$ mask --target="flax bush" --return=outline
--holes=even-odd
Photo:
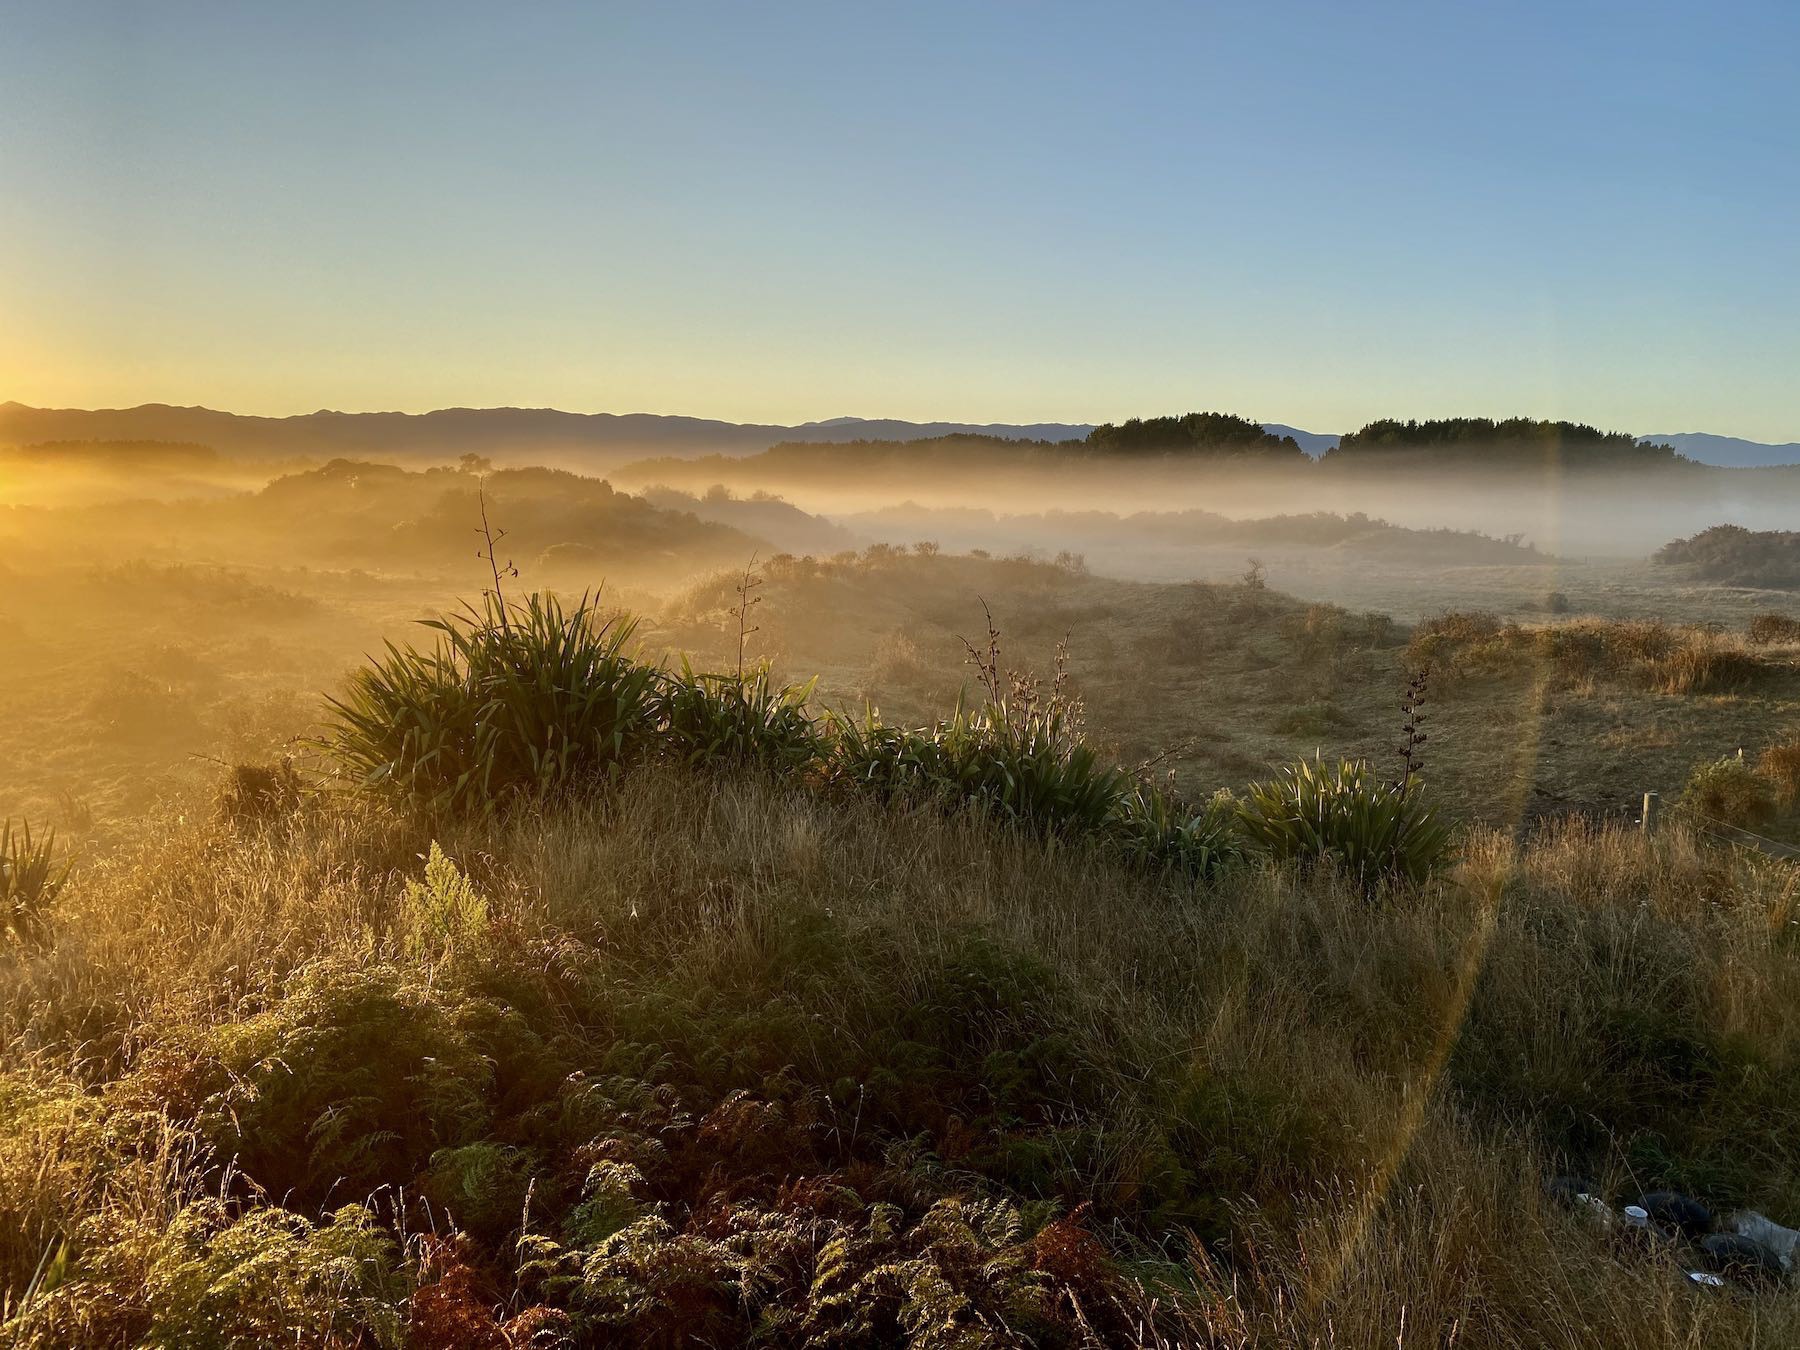
[[[619,767],[648,742],[657,717],[657,672],[627,651],[635,630],[632,621],[602,615],[596,599],[585,595],[569,610],[547,593],[513,605],[490,593],[481,607],[423,622],[438,638],[429,651],[388,645],[386,654],[352,676],[344,697],[330,699],[331,724],[320,745],[356,785],[392,793],[411,807],[431,813],[489,813],[524,795],[543,796],[599,779]]]
[[[1453,829],[1437,812],[1416,782],[1383,782],[1365,761],[1302,761],[1248,789],[1238,815],[1248,839],[1277,859],[1312,864],[1333,861],[1366,886],[1390,879],[1421,883],[1450,858]]]
[[[49,910],[68,878],[69,864],[56,864],[54,831],[34,838],[27,822],[21,822],[16,830],[12,821],[0,822],[0,935],[30,941],[41,936]]]
[[[677,761],[691,767],[755,767],[779,772],[805,769],[817,759],[823,747],[821,732],[806,708],[816,682],[787,686],[776,682],[765,664],[744,673],[697,674],[684,656],[677,672],[663,678],[659,692],[659,723],[663,747]]]

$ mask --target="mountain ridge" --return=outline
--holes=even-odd
[[[1085,424],[917,423],[894,419],[843,419],[792,426],[733,422],[680,415],[644,413],[576,413],[550,408],[445,408],[423,413],[318,411],[281,417],[231,413],[205,407],[153,403],[118,409],[48,409],[10,401],[0,404],[0,445],[89,440],[174,440],[207,444],[227,454],[269,456],[428,456],[438,459],[464,453],[511,456],[521,453],[578,455],[586,459],[627,458],[649,453],[687,457],[707,453],[764,449],[783,440],[830,441],[852,434],[866,439],[903,440],[964,433],[1038,440],[1081,439],[1091,428]]]
[[[111,409],[42,408],[0,401],[0,444],[22,445],[64,441],[173,441],[208,445],[226,454],[253,457],[382,457],[437,460],[468,453],[514,460],[523,455],[569,455],[594,468],[645,456],[689,458],[715,453],[753,453],[782,442],[858,439],[895,442],[963,434],[1049,442],[1083,439],[1093,424],[928,422],[844,416],[792,425],[741,423],[678,414],[571,412],[553,408],[451,407],[421,413],[317,411],[280,417],[233,413],[203,406],[154,403]],[[1773,444],[1701,432],[1640,436],[1640,442],[1672,445],[1686,457],[1719,467],[1800,466],[1800,443]],[[1275,436],[1290,436],[1314,458],[1336,447],[1342,437],[1281,424],[1260,424]]]
[[[1683,455],[1701,462],[1724,467],[1779,467],[1800,465],[1800,442],[1766,443],[1702,432],[1658,434],[1641,438],[1646,441],[1671,445]]]

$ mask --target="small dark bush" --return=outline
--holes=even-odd
[[[1302,704],[1286,710],[1274,721],[1274,730],[1281,734],[1307,737],[1322,736],[1333,728],[1342,726],[1348,720],[1340,709],[1329,701]]]
[[[1747,639],[1752,645],[1782,645],[1800,643],[1800,620],[1783,614],[1770,612],[1756,615],[1749,622],[1746,633]]]
[[[275,820],[293,813],[304,799],[305,785],[289,761],[283,760],[271,765],[239,764],[231,769],[216,801],[216,809],[221,819],[233,825]]]

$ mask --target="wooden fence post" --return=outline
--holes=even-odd
[[[1646,791],[1643,797],[1641,824],[1642,831],[1646,834],[1652,833],[1655,827],[1660,801],[1660,795],[1653,791]]]

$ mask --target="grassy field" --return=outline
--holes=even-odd
[[[1454,869],[1422,892],[1372,900],[1328,874],[1252,864],[1207,887],[1149,882],[1082,848],[1056,848],[982,823],[830,802],[768,781],[646,769],[599,797],[485,826],[423,827],[363,802],[299,804],[251,820],[172,823],[72,885],[47,944],[5,965],[0,1127],[0,1276],[14,1308],[11,1344],[586,1345],[590,1344],[1239,1345],[1785,1345],[1800,1331],[1795,1295],[1698,1295],[1664,1257],[1633,1253],[1542,1197],[1546,1174],[1589,1169],[1614,1194],[1669,1183],[1780,1215],[1800,1210],[1793,874],[1779,864],[1700,851],[1689,838],[1563,828],[1524,846],[1476,831]]]
[[[225,540],[157,552],[131,536],[76,554],[39,535],[9,555],[0,814],[57,826],[74,871],[52,904],[16,918],[0,959],[0,1341],[25,1346],[580,1347],[594,1345],[1788,1346],[1800,1336],[1800,1294],[1693,1288],[1675,1248],[1639,1244],[1555,1204],[1543,1183],[1570,1172],[1620,1202],[1668,1186],[1791,1222],[1800,1216],[1800,1040],[1792,1026],[1799,885],[1792,864],[1700,841],[1678,813],[1654,836],[1629,823],[1644,790],[1676,799],[1698,765],[1728,787],[1771,750],[1769,836],[1794,837],[1800,720],[1800,644],[1759,594],[1655,590],[1649,573],[1620,579],[1631,601],[1575,591],[1568,611],[1462,608],[1410,621],[1283,594],[1278,570],[1178,583],[1115,580],[1062,560],[881,547],[713,573],[711,554],[601,600],[642,616],[619,655],[731,679],[644,675],[646,719],[584,743],[606,763],[562,777],[539,732],[488,753],[556,789],[513,799],[462,786],[426,809],[298,744],[381,643],[430,640],[413,622],[477,591],[484,563],[330,569],[278,562]],[[1414,872],[1354,870],[1340,845],[1282,847],[1246,786],[1312,755],[1368,759],[1371,782],[1399,774],[1406,742],[1453,837]],[[807,698],[733,704],[739,659],[811,685]],[[565,594],[600,576],[599,550],[552,561]],[[1424,669],[1424,742],[1408,736],[1402,697]],[[961,706],[975,721],[909,734]]]
[[[881,550],[846,561],[781,560],[765,566],[749,651],[796,680],[818,675],[817,704],[855,709],[871,701],[891,717],[914,721],[947,712],[972,678],[961,639],[984,632],[984,600],[1018,663],[1044,669],[1064,639],[1094,737],[1130,766],[1153,760],[1194,792],[1230,785],[1306,753],[1391,759],[1413,625],[1230,582],[1163,584],[1118,581],[1055,563]],[[44,557],[14,568],[4,616],[14,640],[0,704],[11,768],[0,780],[0,811],[104,839],[157,802],[182,802],[207,791],[222,763],[272,760],[314,727],[322,692],[386,639],[408,639],[416,618],[453,607],[468,575],[329,570],[232,563],[126,561],[87,567]],[[1521,648],[1474,671],[1441,666],[1430,690],[1433,781],[1461,815],[1500,825],[1559,810],[1628,811],[1647,790],[1676,795],[1695,764],[1743,749],[1752,755],[1800,726],[1800,647],[1747,648],[1748,674],[1718,687],[1670,694],[1623,671],[1571,671],[1540,651]],[[645,651],[715,665],[734,660],[734,572],[659,592],[638,586],[608,596],[643,615]],[[1525,628],[1580,629],[1583,618],[1514,613]],[[1741,603],[1722,641],[1742,646],[1731,632],[1765,609]],[[1695,612],[1671,600],[1663,612]]]
[[[1296,757],[1318,752],[1392,762],[1399,729],[1398,700],[1410,670],[1424,659],[1409,627],[1379,611],[1351,612],[1233,583],[1160,585],[1115,581],[1052,563],[883,552],[854,562],[770,564],[752,642],[791,676],[820,674],[819,700],[853,708],[868,700],[899,719],[921,719],[950,707],[970,680],[962,639],[983,633],[985,600],[1016,659],[1042,670],[1064,640],[1093,734],[1126,764],[1154,762],[1195,794],[1230,786]],[[1611,815],[1634,810],[1646,791],[1677,795],[1695,764],[1744,749],[1752,755],[1800,727],[1800,646],[1749,646],[1729,631],[1714,638],[1691,624],[1664,628],[1670,643],[1716,644],[1744,656],[1743,666],[1703,687],[1670,692],[1628,660],[1616,666],[1522,641],[1477,663],[1451,645],[1432,658],[1428,760],[1435,786],[1462,816],[1500,826],[1575,809]],[[735,575],[723,574],[669,603],[651,639],[723,662],[729,654]],[[1630,625],[1538,614],[1519,631],[1588,634],[1599,642]]]

